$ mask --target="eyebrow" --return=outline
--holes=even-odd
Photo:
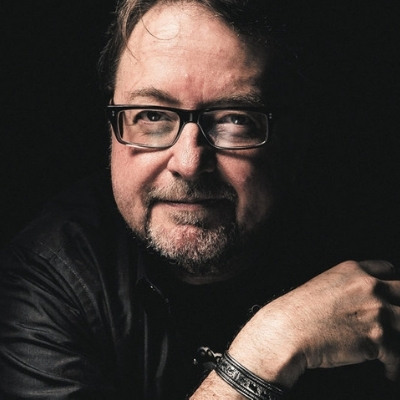
[[[254,91],[246,94],[241,94],[218,98],[202,104],[200,108],[206,108],[228,106],[263,106],[264,102],[258,92]],[[135,90],[129,93],[128,100],[133,103],[138,97],[147,97],[162,103],[165,103],[171,106],[178,107],[182,104],[178,99],[174,97],[167,92],[153,87],[148,87]]]
[[[134,100],[138,97],[145,97],[152,98],[155,100],[175,106],[179,106],[179,101],[175,98],[166,92],[155,88],[153,87],[150,87],[146,88],[138,89],[132,92],[130,92],[128,97],[129,101],[134,102]]]
[[[205,104],[206,107],[232,106],[263,106],[264,103],[261,97],[258,93],[250,93],[242,95],[236,95],[228,97],[223,97],[211,102]]]

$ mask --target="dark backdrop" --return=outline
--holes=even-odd
[[[1,209],[1,239],[3,243],[11,237],[35,215],[46,200],[66,186],[81,177],[107,165],[108,138],[96,72],[96,65],[99,53],[104,43],[104,35],[114,6],[113,1],[70,0],[66,1],[42,0],[36,1],[22,0],[1,6],[1,101]]]
[[[369,2],[358,0],[328,2],[309,0],[292,2],[292,30],[298,30],[303,43],[301,57],[305,75],[311,78],[319,93],[318,106],[315,110],[316,122],[311,128],[313,140],[305,160],[305,169],[299,177],[307,206],[307,217],[326,234],[330,235],[342,249],[343,257],[398,257],[397,248],[400,239],[399,218],[399,113],[399,12],[395,1]],[[114,1],[76,0],[63,1],[51,0],[30,1],[25,0],[1,6],[1,86],[0,106],[1,120],[0,173],[1,193],[0,216],[0,243],[4,244],[33,217],[48,198],[75,180],[107,165],[108,137],[102,103],[97,85],[96,64],[99,52],[104,43],[104,34],[114,7]]]

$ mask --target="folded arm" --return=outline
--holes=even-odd
[[[383,261],[368,261],[359,263],[350,261],[341,264],[321,274],[305,284],[268,304],[257,313],[243,328],[232,343],[229,350],[230,355],[249,370],[264,380],[290,389],[307,369],[336,367],[377,359],[384,364],[388,378],[394,380],[398,378],[400,357],[398,344],[400,333],[400,282],[395,270],[391,264]],[[194,394],[192,399],[216,398],[221,399],[244,399],[239,394],[213,372],[208,377]]]

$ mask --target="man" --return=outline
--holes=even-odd
[[[343,262],[291,291],[287,291],[308,276],[285,261],[285,254],[274,254],[276,215],[273,208],[279,201],[285,139],[297,140],[293,112],[296,88],[288,80],[276,81],[282,67],[273,39],[266,34],[265,4],[250,5],[243,1],[124,1],[117,10],[117,22],[101,61],[109,96],[108,114],[112,131],[111,160],[112,195],[106,178],[91,178],[52,202],[43,214],[12,243],[2,256],[0,318],[0,398],[81,399],[172,399],[191,394],[193,399],[279,399],[286,392],[289,398],[310,398],[378,395],[370,390],[371,374],[366,372],[361,386],[352,387],[346,380],[354,371],[344,370],[342,386],[337,389],[333,375],[308,375],[307,370],[357,364],[373,359],[373,385],[381,399],[399,394],[390,382],[398,379],[400,317],[399,313],[400,285],[396,269],[387,261]]]

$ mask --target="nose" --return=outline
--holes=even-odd
[[[215,149],[208,144],[201,131],[196,123],[190,122],[185,125],[177,141],[170,149],[171,154],[167,166],[168,170],[174,175],[190,181],[195,179],[201,174],[214,171],[216,166],[216,160]]]

